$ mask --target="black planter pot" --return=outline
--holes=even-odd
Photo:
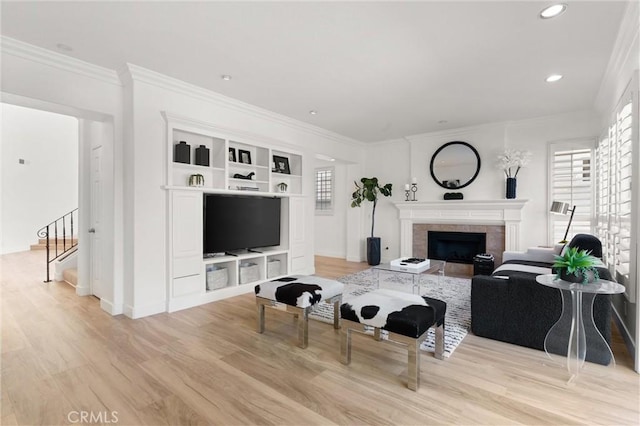
[[[509,199],[515,199],[516,197],[516,185],[517,181],[515,177],[508,177],[506,180],[506,198]]]
[[[566,269],[562,269],[560,273],[560,279],[570,282],[575,283],[584,283],[584,274],[587,278],[586,283],[591,283],[596,281],[595,274],[593,270],[587,270],[583,272],[578,272],[578,275],[568,273]]]
[[[381,239],[378,237],[367,237],[367,260],[368,264],[374,266],[380,264],[381,250]]]

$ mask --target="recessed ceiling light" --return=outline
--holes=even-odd
[[[62,43],[58,43],[57,42],[56,47],[60,50],[68,52],[73,51],[73,48],[70,46]]]
[[[552,74],[547,77],[545,81],[550,83],[552,82],[556,82],[563,78],[563,76],[559,74]]]
[[[309,114],[313,115],[317,115],[319,113],[315,110],[311,110],[310,109]]]
[[[541,11],[539,16],[543,19],[549,19],[557,16],[561,14],[566,10],[567,6],[566,4],[556,4],[549,6],[544,9]]]
[[[226,75],[221,75],[221,78],[226,81],[228,81],[232,79],[232,77],[233,76],[229,75],[224,74]]]

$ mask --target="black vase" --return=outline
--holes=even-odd
[[[381,250],[381,239],[378,237],[367,237],[367,260],[368,264],[374,266],[380,264]]]
[[[509,199],[515,199],[516,197],[516,185],[517,181],[515,177],[508,177],[506,180],[506,198]]]
[[[184,141],[180,141],[179,143],[175,145],[174,158],[174,162],[190,164],[190,145]]]
[[[201,145],[195,150],[196,154],[196,165],[207,166],[209,166],[209,150],[205,145]]]

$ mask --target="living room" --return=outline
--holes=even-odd
[[[94,47],[81,43],[96,15],[129,25],[137,19],[146,32],[163,13],[132,4],[61,5],[51,1],[46,4],[3,4],[2,47],[2,102],[72,115],[85,120],[85,143],[104,146],[105,185],[100,206],[104,206],[101,281],[108,284],[100,298],[101,309],[116,317],[121,314],[144,321],[158,314],[167,321],[177,318],[198,322],[188,310],[171,313],[169,237],[172,217],[167,206],[171,190],[167,181],[171,168],[167,131],[179,122],[186,126],[210,129],[301,156],[304,173],[301,193],[307,197],[298,216],[304,235],[293,271],[306,274],[320,273],[314,255],[323,254],[359,263],[365,259],[364,239],[369,235],[370,209],[350,209],[348,200],[336,200],[334,216],[313,216],[314,170],[318,165],[334,164],[336,190],[348,197],[361,176],[377,176],[382,183],[393,183],[393,197],[380,201],[376,215],[376,235],[382,239],[382,258],[385,262],[411,253],[404,252],[397,205],[405,201],[404,185],[417,181],[416,203],[441,202],[446,191],[432,179],[428,163],[437,149],[448,141],[466,141],[480,153],[481,169],[472,184],[461,190],[465,201],[505,200],[505,174],[495,167],[498,155],[509,149],[530,151],[532,160],[518,173],[516,200],[524,201],[516,249],[555,244],[549,178],[552,144],[596,142],[609,124],[613,112],[627,86],[638,70],[638,8],[636,2],[615,2],[614,11],[607,11],[605,2],[571,2],[560,20],[577,14],[583,27],[576,38],[585,37],[601,14],[609,13],[614,23],[599,29],[605,34],[590,35],[607,43],[574,42],[583,56],[563,65],[575,73],[591,64],[586,83],[576,85],[568,72],[560,83],[585,91],[584,96],[564,103],[562,91],[535,98],[558,88],[539,76],[519,74],[508,95],[501,92],[499,85],[469,87],[464,75],[493,50],[473,45],[467,49],[467,58],[446,71],[458,77],[459,86],[447,86],[454,103],[432,87],[420,93],[426,109],[393,111],[401,106],[385,91],[373,92],[372,109],[348,114],[341,105],[351,98],[362,98],[368,91],[353,84],[342,101],[325,102],[319,94],[337,78],[320,81],[321,75],[312,75],[320,89],[315,95],[315,104],[293,111],[295,96],[290,97],[291,106],[267,103],[269,98],[278,98],[277,86],[287,86],[287,81],[261,86],[254,82],[244,86],[245,75],[217,67],[203,70],[196,64],[179,69],[163,68],[164,61],[152,58],[155,50],[180,52],[180,45],[143,43],[146,62],[116,55],[108,59],[119,64],[109,68],[96,52],[112,53],[134,44],[135,39],[119,40],[116,30],[97,33]],[[393,33],[385,49],[391,55],[377,75],[379,86],[402,87],[401,79],[439,80],[435,75],[399,72],[424,47],[418,42],[410,56],[399,55],[407,45],[397,45],[398,57],[393,56]],[[388,15],[384,5],[362,13],[352,3],[343,18],[328,5],[317,5],[313,12],[337,21],[361,13],[363,21],[372,26],[398,15],[415,31],[423,24],[408,9]],[[620,294],[616,307],[624,346],[634,348],[628,370],[638,369],[636,345],[638,329],[636,290],[633,301]],[[285,3],[277,13],[264,6],[246,9],[230,3],[220,5],[233,23],[249,17],[263,23],[258,16],[292,18]],[[536,25],[554,24],[536,16],[545,4],[530,2],[508,7],[509,20],[518,9]],[[533,48],[490,66],[504,78],[524,56],[543,57]],[[535,108],[506,114],[493,109],[515,97],[530,99]],[[280,39],[281,47],[247,59],[247,68],[257,68],[272,55],[281,59],[288,43]],[[450,5],[467,20],[482,6],[479,2]],[[367,56],[353,53],[353,67],[359,64],[362,72],[373,72]],[[279,78],[299,85],[294,61]],[[364,51],[381,35],[371,32],[370,39],[355,31]],[[537,353],[509,348],[520,361],[534,359]],[[327,348],[336,342],[329,332],[315,325]],[[473,415],[464,418],[440,417],[441,422],[472,422]],[[227,316],[232,314],[231,299],[218,302]],[[187,40],[191,27],[177,25],[174,30]],[[401,371],[403,355],[393,351],[394,368]],[[240,322],[253,332],[252,318],[246,311]],[[254,38],[227,41],[237,50]],[[435,13],[436,2],[413,6]],[[358,423],[358,418],[335,417],[332,421]],[[551,422],[549,418],[533,417],[524,422]],[[500,348],[476,346],[494,355]],[[379,108],[392,118],[386,120],[375,114]],[[477,363],[468,351],[464,363]],[[259,423],[258,419],[234,419],[238,422]],[[253,309],[243,297],[241,310]],[[451,38],[451,46],[470,42]],[[606,378],[599,378],[594,382],[608,387]],[[539,67],[552,73],[553,63]],[[410,100],[413,88],[401,96]],[[441,371],[444,367],[429,363],[429,367]],[[185,60],[178,55],[172,59],[177,64]],[[321,55],[310,47],[307,55]],[[412,124],[403,122],[404,116],[413,118]],[[500,4],[487,3],[493,12]],[[204,304],[193,311],[204,314]],[[562,28],[554,28],[554,34],[564,34]],[[147,25],[141,16],[149,12]],[[290,418],[273,422],[292,423]],[[392,103],[391,111],[381,107]],[[313,32],[303,40],[313,40]]]

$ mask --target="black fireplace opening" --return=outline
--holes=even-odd
[[[486,233],[454,232],[428,231],[427,246],[428,250],[427,255],[429,259],[444,260],[448,262],[468,264],[473,264],[473,257],[477,254],[486,252]]]

